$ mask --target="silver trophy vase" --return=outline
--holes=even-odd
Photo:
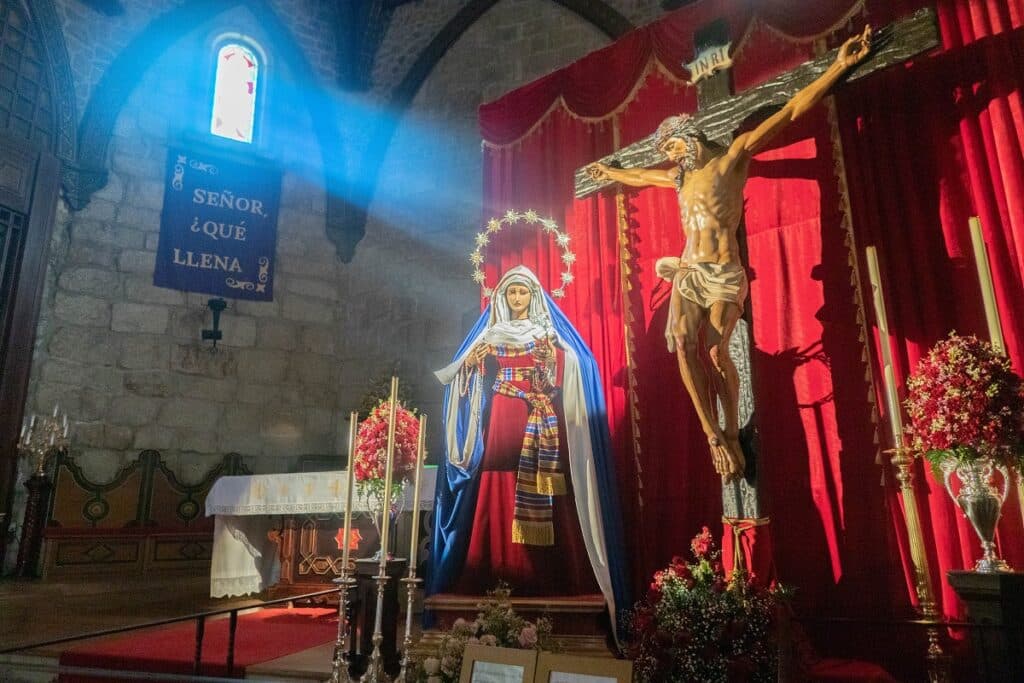
[[[974,570],[980,573],[1011,572],[1009,565],[997,555],[994,540],[995,532],[1008,491],[1010,476],[1006,468],[993,462],[991,458],[984,457],[973,460],[959,461],[949,457],[941,464],[946,489],[971,523],[981,542],[983,553],[982,558],[977,561]],[[997,470],[1002,478],[1002,488],[997,488],[992,482]],[[961,482],[959,492],[954,494],[952,480],[954,476]]]

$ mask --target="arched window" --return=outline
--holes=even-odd
[[[254,51],[241,43],[229,42],[221,47],[217,54],[212,113],[210,125],[210,132],[215,135],[246,143],[252,143],[254,134],[258,81],[260,69],[259,59]]]

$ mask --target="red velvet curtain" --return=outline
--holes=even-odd
[[[1024,368],[1024,298],[1022,294],[1024,263],[1024,116],[1020,89],[1024,83],[1024,3],[942,0],[936,5],[943,45],[940,53],[901,69],[890,70],[841,92],[838,99],[858,246],[875,245],[878,249],[900,396],[905,379],[932,345],[951,330],[988,337],[968,227],[968,217],[979,215],[988,249],[1007,351],[1018,373]],[[980,555],[978,539],[927,466],[915,465],[916,489],[934,583],[944,614],[963,617],[963,609],[945,578],[947,570],[969,568]],[[999,546],[1011,565],[1020,568],[1024,560],[1020,506],[1012,493],[999,527]],[[899,533],[905,566],[909,566],[900,509],[894,505],[894,529]],[[908,593],[916,600],[911,577],[907,574]],[[861,281],[868,281],[862,266]]]
[[[901,378],[928,346],[950,329],[984,331],[977,286],[970,267],[965,216],[979,212],[986,227],[1010,354],[1020,369],[1022,239],[1020,129],[1020,1],[1009,8],[959,0],[939,4],[944,51],[854,84],[837,99],[855,234],[846,234],[831,131],[824,106],[792,129],[753,163],[746,194],[746,230],[750,261],[755,381],[765,490],[780,578],[800,588],[799,600],[846,614],[876,614],[909,598],[897,550],[906,548],[892,478],[882,487],[866,354],[862,331],[850,257],[862,258],[863,245],[876,244],[883,256],[891,327],[898,336]],[[485,176],[485,220],[511,209],[551,216],[569,232],[577,259],[562,307],[590,345],[602,370],[637,586],[673,554],[685,554],[689,539],[703,525],[716,525],[722,506],[704,439],[663,338],[667,289],[653,274],[654,259],[682,252],[678,210],[673,191],[654,189],[626,193],[629,256],[620,260],[615,196],[572,199],[573,170],[649,133],[665,115],[696,109],[694,90],[683,83],[679,64],[692,58],[692,33],[723,16],[741,42],[734,46],[734,85],[738,92],[812,57],[812,39],[859,16],[860,2],[697,2],[481,109]],[[938,587],[940,570],[963,566],[977,554],[977,544],[943,493],[929,479],[923,509]],[[488,247],[490,284],[505,267],[521,262],[535,269],[551,290],[559,285],[561,252],[546,236],[518,225],[505,228]],[[904,15],[922,3],[879,3],[867,13],[877,26]],[[1005,537],[1021,523],[1014,506],[1003,527],[1004,553],[1019,564],[1024,549]],[[635,412],[630,413],[625,330],[634,336]],[[956,613],[952,596],[944,589],[946,610]]]

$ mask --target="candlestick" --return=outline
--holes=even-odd
[[[981,225],[978,217],[970,217],[969,225],[976,265],[978,273],[989,336],[993,349],[1000,354],[1005,354],[1005,345],[1002,334],[1000,317],[995,298],[994,287],[985,244],[982,233]]]
[[[348,443],[349,453],[346,477],[347,481],[345,510],[344,517],[344,545],[342,559],[343,577],[347,575],[350,553],[350,539],[353,502],[353,492],[355,487],[354,470],[358,416],[358,412],[352,411],[350,415],[350,426]]]
[[[53,417],[56,418],[58,417],[59,409],[59,404],[55,404],[53,411]]]
[[[414,477],[414,490],[409,558],[409,569],[415,569],[418,550],[418,539],[421,489],[420,487],[425,449],[426,421],[426,415],[420,415],[416,464],[416,469]]]
[[[900,405],[896,384],[885,304],[877,258],[877,252],[875,246],[868,246],[865,250],[876,318],[879,330],[884,388],[887,408],[894,448],[902,448],[904,444],[904,436]]]
[[[398,377],[392,377],[389,411],[389,421],[386,453],[385,480],[382,509],[381,530],[380,574],[384,576],[386,572],[391,493],[393,474],[397,405],[398,395]]]
[[[33,412],[31,415],[29,426],[30,430],[34,428],[36,421],[36,416]]]

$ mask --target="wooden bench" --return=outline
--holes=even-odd
[[[135,461],[122,468],[110,483],[98,484],[89,480],[71,457],[60,456],[56,464],[53,489],[43,535],[42,576],[46,580],[80,579],[92,576],[146,577],[173,574],[208,574],[212,549],[213,519],[204,517],[205,498],[213,483],[221,475],[250,474],[237,453],[229,454],[196,484],[184,484],[167,468],[157,450],[143,450]]]

